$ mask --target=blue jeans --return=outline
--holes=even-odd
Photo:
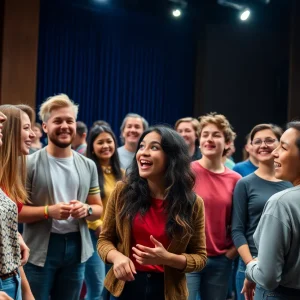
[[[236,279],[236,288],[237,292],[235,300],[245,300],[244,295],[240,293],[243,287],[245,278],[245,274],[246,266],[242,259],[243,258],[239,258],[238,269],[237,268]]]
[[[232,269],[232,262],[234,261],[228,259],[225,255],[221,255],[214,257],[208,257],[207,263],[205,267],[202,271],[190,273],[186,275],[189,294],[189,300],[225,300],[227,295],[228,285],[228,279],[231,273]]]
[[[99,300],[102,294],[104,285],[105,271],[105,265],[98,255],[96,246],[97,244],[97,239],[95,235],[95,231],[90,229],[90,233],[93,244],[94,250],[95,251],[93,254],[86,263],[85,272],[85,281],[87,289],[87,295],[85,299],[88,300]]]
[[[268,291],[262,288],[261,286],[257,285],[255,291],[255,295],[254,300],[298,300],[300,299],[299,295],[289,296],[275,290],[276,291]]]
[[[0,291],[2,291],[9,295],[12,299],[17,300],[22,300],[21,287],[21,279],[19,274],[18,274],[14,276],[3,280],[0,279]]]
[[[80,263],[81,259],[81,237],[79,232],[74,233],[61,234],[51,233],[49,243],[46,261],[44,267],[37,266],[30,263],[28,263],[24,266],[25,272],[33,294],[36,300],[48,300],[51,294],[51,299],[58,300],[78,300],[80,293],[83,280],[84,279],[85,263]]]
[[[110,300],[165,300],[164,293],[164,273],[144,272],[139,272],[134,276],[135,280],[130,282],[126,282],[123,290],[120,297],[115,297],[111,295]]]
[[[102,296],[103,299],[101,300],[109,300],[110,298],[110,294],[108,290],[104,287],[103,289]],[[106,275],[112,266],[112,265],[109,264],[105,264],[105,275]]]

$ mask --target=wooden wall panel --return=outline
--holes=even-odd
[[[14,104],[25,103],[35,107],[36,97],[36,83],[37,61],[38,40],[39,22],[39,12],[40,0],[34,0],[23,1],[15,0],[5,0],[4,4],[2,38],[1,65],[1,100],[2,104],[7,103]]]

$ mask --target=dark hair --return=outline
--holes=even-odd
[[[271,130],[278,140],[280,140],[281,135],[283,134],[283,129],[278,126],[274,124],[258,124],[252,129],[250,133],[250,136],[251,144],[253,140],[256,133],[263,130]]]
[[[174,130],[165,126],[156,126],[148,129],[141,136],[138,145],[141,143],[146,135],[152,132],[158,133],[161,137],[161,145],[162,149],[166,155],[166,168],[164,176],[165,182],[165,209],[167,216],[166,231],[169,237],[173,237],[177,233],[192,234],[193,230],[191,223],[191,219],[195,195],[192,189],[195,182],[195,177],[190,167],[190,158],[188,152],[188,147],[180,135]],[[130,170],[127,176],[125,186],[120,195],[121,206],[121,210],[120,214],[121,218],[127,217],[132,221],[137,213],[144,215],[150,207],[151,203],[151,199],[149,187],[146,179],[140,177],[136,159],[133,159]]]
[[[94,122],[92,126],[92,128],[96,126],[105,126],[111,128],[110,124],[107,122],[103,120],[98,120]]]
[[[300,121],[292,121],[288,123],[287,124],[287,129],[292,128],[298,131],[299,131],[299,135],[300,133]],[[295,143],[298,148],[299,152],[300,150],[300,136],[299,136],[296,141]]]
[[[81,121],[77,121],[76,124],[76,132],[81,138],[85,132],[87,135],[88,130],[86,125],[85,123]]]
[[[110,160],[111,163],[112,173],[117,181],[122,179],[122,171],[121,171],[119,158],[117,150],[117,143],[116,138],[113,132],[110,127],[105,126],[101,126],[95,125],[91,130],[88,138],[87,145],[87,149],[86,156],[91,159],[96,163],[98,174],[99,185],[101,193],[101,197],[104,198],[105,196],[103,171],[101,166],[96,155],[95,155],[93,147],[93,144],[95,140],[101,133],[105,132],[111,135],[112,138],[115,144],[115,151]]]

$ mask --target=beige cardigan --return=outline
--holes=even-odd
[[[194,232],[191,237],[184,236],[180,236],[173,238],[167,250],[172,253],[185,255],[187,262],[186,268],[182,271],[168,266],[164,266],[164,270],[165,300],[187,300],[188,294],[185,273],[202,270],[206,263],[207,258],[206,253],[205,233],[204,224],[204,207],[203,200],[198,196],[194,205],[192,219],[192,225]],[[131,242],[131,225],[129,219],[120,220],[120,205],[118,200],[121,191],[125,183],[119,182],[109,198],[107,205],[102,229],[97,246],[98,252],[103,261],[107,263],[107,253],[112,250],[117,250],[128,257],[130,256]],[[119,280],[115,277],[112,267],[106,277],[104,284],[108,291],[116,297],[120,297],[126,281]]]

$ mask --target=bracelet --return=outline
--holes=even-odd
[[[44,211],[44,218],[47,219],[49,218],[48,205],[46,205]]]

